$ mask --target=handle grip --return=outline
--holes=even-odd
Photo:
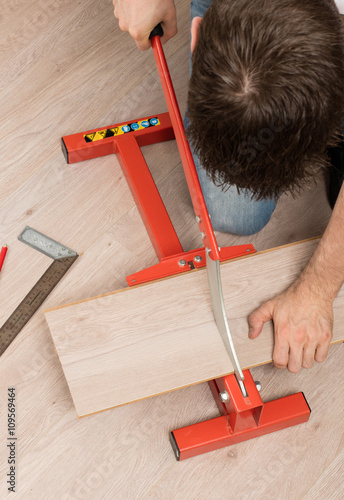
[[[149,36],[149,39],[154,38],[152,37],[157,36],[162,37],[164,33],[160,22],[159,24],[155,26],[155,27],[151,32]]]

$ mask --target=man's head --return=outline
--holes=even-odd
[[[194,150],[214,182],[224,186],[235,185],[240,189],[250,189],[257,198],[276,197],[282,192],[293,192],[302,186],[306,180],[316,175],[326,163],[326,147],[335,142],[343,120],[344,104],[344,41],[340,18],[331,0],[213,0],[200,25],[193,55],[193,66],[188,95],[188,117],[190,122],[187,133]],[[193,26],[194,36],[198,28],[196,20]]]

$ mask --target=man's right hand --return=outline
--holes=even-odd
[[[148,49],[151,45],[149,40],[149,36],[151,32],[157,24],[161,23],[164,33],[161,38],[162,44],[177,34],[176,10],[173,0],[113,0],[114,10],[114,15],[119,21],[119,26],[121,30],[126,31],[133,37],[139,49],[144,50]]]

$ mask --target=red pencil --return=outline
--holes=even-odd
[[[0,253],[0,271],[1,271],[5,258],[7,251],[7,245],[4,245],[2,248],[1,252]]]

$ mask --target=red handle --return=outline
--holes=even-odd
[[[186,178],[192,201],[204,244],[210,251],[210,255],[213,260],[220,260],[219,250],[201,188],[190,147],[185,135],[185,131],[179,108],[173,86],[160,38],[159,36],[154,36],[151,40],[152,47],[169,113],[179,151]]]

